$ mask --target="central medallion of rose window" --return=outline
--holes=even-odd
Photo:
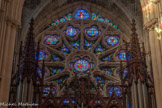
[[[76,56],[72,58],[71,59],[71,60],[69,64],[69,68],[72,69],[73,72],[79,74],[86,74],[93,71],[94,67],[95,63],[94,65],[94,61],[91,61],[93,60],[89,58],[91,57],[86,56],[78,57],[80,56]]]
[[[74,64],[74,69],[79,72],[86,72],[90,67],[90,65],[88,61],[84,60],[77,60]]]

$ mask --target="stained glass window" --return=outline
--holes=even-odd
[[[97,20],[97,21],[105,23],[119,30],[120,32],[120,29],[115,25],[107,19],[102,17],[102,16],[95,13],[92,13],[92,20]]]
[[[61,61],[61,58],[55,55],[52,55],[51,59],[52,58],[51,60],[52,62]]]
[[[57,19],[53,22],[48,25],[45,29],[50,28],[48,27],[53,26],[60,23],[64,23],[63,22],[72,20],[72,14],[70,13],[64,16],[59,19]]]
[[[63,44],[61,50],[64,54],[68,54],[70,51],[65,44]]]
[[[43,95],[46,96],[50,93],[51,90],[52,92],[55,96],[56,92],[56,86],[52,86],[52,87],[47,86],[43,88]]]
[[[87,71],[89,68],[89,62],[85,60],[79,60],[74,63],[74,68],[76,71],[83,72]]]
[[[83,9],[81,9],[77,11],[75,15],[74,14],[75,19],[87,19],[91,16],[87,13],[87,11]]]
[[[85,33],[89,34],[88,35],[88,36],[93,37],[94,37],[101,34],[101,33],[96,26],[92,26],[92,27],[85,30]]]
[[[48,55],[43,51],[41,51],[39,52],[39,56],[38,60],[40,61],[48,59]],[[36,58],[37,60],[37,57]]]
[[[103,87],[105,83],[112,83],[112,81],[110,80],[105,80],[105,78],[104,77],[96,76],[96,82],[98,86]]]
[[[113,53],[107,56],[102,59],[104,61],[112,62],[113,60]]]
[[[124,69],[123,72],[123,78],[124,80],[127,74],[127,69]],[[120,76],[121,72],[117,72],[118,76]]]
[[[64,68],[59,68],[49,67],[49,69],[52,75],[58,74],[60,72],[64,70]]]
[[[86,49],[91,47],[94,43],[94,41],[89,41],[85,40],[85,46],[84,46]]]
[[[109,89],[108,92],[108,96],[111,96],[114,92],[115,95],[120,96],[121,94],[121,90],[117,87],[113,87]]]
[[[72,26],[68,26],[70,27],[67,27],[66,34],[67,35],[71,37],[72,37],[76,36],[79,32],[79,30],[75,28],[72,27]]]
[[[61,77],[56,80],[54,80],[54,82],[59,84],[61,89],[65,84],[69,76],[63,76]]]
[[[55,45],[59,43],[59,36],[55,35],[48,35],[44,37],[44,43],[47,45]]]
[[[102,68],[100,69],[106,73],[106,74],[113,75],[113,70],[114,72],[115,68]]]
[[[119,45],[119,37],[117,36],[106,36],[105,38],[106,44],[111,46],[115,45]]]
[[[100,22],[102,22],[111,26],[119,30],[120,32],[120,29],[115,25],[107,19],[102,17],[102,16],[95,13],[91,13],[92,17],[92,20],[96,20]],[[62,23],[66,21],[68,21],[72,20],[72,14],[70,13],[60,18],[55,20],[55,21],[51,23],[47,26],[44,28],[46,29],[50,27],[51,26],[58,25],[56,24]],[[75,19],[87,19],[91,16],[85,11],[87,10],[81,9],[80,10],[79,9],[75,15],[74,14]]]
[[[123,61],[126,61],[127,59],[125,50],[121,50],[118,56],[119,59]],[[130,55],[128,53],[128,59],[130,59]]]
[[[76,42],[70,41],[70,43],[73,47],[73,49],[80,49],[80,43],[81,42],[77,41]]]
[[[97,54],[101,54],[104,50],[105,52],[105,48],[101,45],[101,43],[96,47],[95,52]]]
[[[41,77],[42,75],[41,69],[39,67],[37,70],[38,75]],[[45,76],[47,76],[47,71],[45,69]]]

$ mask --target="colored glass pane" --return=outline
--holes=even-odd
[[[72,14],[70,13],[62,17],[61,18],[56,20],[48,25],[45,29],[50,28],[48,27],[53,26],[60,23],[64,23],[63,22],[72,20]]]
[[[71,37],[73,37],[77,35],[78,33],[78,29],[76,29],[71,26],[69,26],[66,31],[66,35],[67,35]]]
[[[42,75],[41,69],[39,67],[37,70],[38,75],[41,77]],[[47,71],[45,71],[45,77],[47,75]]]
[[[46,96],[50,93],[50,91],[54,94],[56,94],[56,87],[54,86],[52,87],[44,87],[43,90],[43,95]]]
[[[110,95],[110,96],[114,93],[118,96],[122,95],[121,94],[121,90],[119,88],[115,87],[114,88],[110,88],[108,91],[108,95]]]
[[[127,69],[124,69],[123,72],[123,78],[124,80],[127,74]],[[120,76],[121,73],[119,72],[116,73]]]
[[[124,50],[121,50],[118,57],[120,60],[125,61],[127,60],[126,53]],[[128,59],[130,59],[129,53],[128,55]]]
[[[96,79],[97,85],[101,87],[103,87],[105,83],[105,79],[104,79],[101,77],[97,76]]]
[[[54,45],[58,44],[59,40],[59,37],[57,35],[51,36],[53,35],[48,35],[44,37],[44,43],[47,45]]]
[[[113,45],[117,45],[119,42],[119,38],[116,36],[107,36],[109,37],[105,37],[106,43],[111,46]]]
[[[61,49],[61,50],[64,54],[68,54],[69,52],[69,50],[65,44],[64,43]]]
[[[107,74],[112,75],[114,70],[116,69],[114,68],[102,68],[101,70],[105,72]]]
[[[80,49],[80,46],[79,41],[75,41],[77,42],[70,42],[72,45],[74,50],[75,49]]]
[[[61,88],[64,86],[69,76],[63,76],[65,77],[61,77],[56,80],[54,80],[54,82],[59,84]]]
[[[104,61],[112,62],[113,60],[113,54],[111,54],[107,56],[102,59]]]
[[[65,69],[62,68],[56,68],[50,67],[49,69],[52,75],[53,75],[57,74]]]
[[[101,54],[104,50],[105,52],[105,47],[104,49],[100,43],[96,48],[95,51],[96,54]]]
[[[90,41],[85,40],[85,48],[87,48],[91,47],[94,43],[94,41],[88,42]]]
[[[107,19],[102,17],[102,16],[95,13],[92,13],[92,20],[94,20],[105,23],[119,30],[120,32],[120,29],[115,25]]]
[[[57,57],[59,56],[53,55],[52,56],[51,62],[52,61],[53,62],[57,61],[61,61],[61,58]]]
[[[85,11],[87,10],[81,9],[77,11],[75,15],[74,14],[75,19],[88,19],[90,17],[89,14]]]
[[[38,60],[41,61],[48,58],[48,56],[45,52],[41,51],[40,50]],[[37,57],[36,58],[37,60]]]
[[[89,35],[87,36],[93,37],[99,35],[100,31],[96,28],[98,27],[90,27],[92,28],[88,28],[86,31],[86,33]]]
[[[88,65],[90,65],[88,61],[84,60],[77,60],[74,64],[74,69],[79,72],[84,72],[88,70],[90,66]]]

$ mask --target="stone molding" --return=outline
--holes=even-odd
[[[150,30],[154,29],[154,28],[156,25],[158,21],[158,18],[154,18],[149,21],[144,25],[144,29]]]

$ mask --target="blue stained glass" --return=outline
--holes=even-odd
[[[44,43],[47,45],[54,45],[58,44],[59,40],[59,37],[56,35],[48,35],[44,37]]]
[[[39,56],[38,60],[40,61],[44,60],[48,58],[48,56],[45,52],[41,51],[39,52]],[[36,59],[37,59],[36,55],[35,58]],[[35,54],[36,54],[36,53],[35,52]]]
[[[112,75],[114,70],[116,69],[114,68],[102,68],[101,70],[106,72],[104,73],[110,74],[108,75]]]
[[[70,103],[69,99],[66,99],[62,102],[65,104],[66,104]],[[70,102],[75,103],[75,100],[73,99],[70,100],[72,101]]]
[[[65,69],[61,68],[51,68],[53,67],[49,68],[51,73],[53,74],[51,75],[53,75],[57,74]]]
[[[89,14],[85,11],[87,10],[81,9],[77,11],[75,15],[74,14],[75,19],[88,19],[90,17]]]
[[[72,45],[74,50],[75,49],[80,49],[80,45],[78,40],[77,42],[70,42]]]
[[[96,20],[97,21],[102,22],[111,26],[119,30],[120,32],[120,29],[115,25],[107,19],[102,17],[102,16],[95,13],[92,13],[92,20]]]
[[[96,54],[101,54],[104,50],[105,52],[105,47],[104,49],[100,43],[96,48],[95,51]]]
[[[103,62],[104,61],[112,62],[113,60],[113,54],[112,54],[108,56],[103,58]]]
[[[51,26],[53,26],[60,23],[64,23],[63,22],[72,20],[72,14],[70,13],[66,15],[59,19],[57,19],[53,22],[51,23],[46,27],[44,28],[46,29],[50,27]]]
[[[85,40],[85,44],[84,47],[87,48],[91,47],[94,43],[94,41],[88,42],[90,41]]]
[[[70,103],[69,99],[65,99],[63,103],[65,104]]]
[[[98,27],[93,26],[95,27],[92,27],[86,30],[86,32],[88,35],[89,36],[94,37],[98,35],[99,35],[100,32],[99,31],[97,28]]]
[[[38,75],[41,77],[42,75],[41,69],[39,67],[37,70]],[[47,71],[45,71],[45,77],[47,75]]]
[[[118,96],[122,95],[121,94],[121,90],[119,88],[115,87],[114,88],[110,88],[108,92],[110,96],[114,93],[113,92]]]
[[[53,55],[52,56],[52,60],[50,61],[54,62],[57,61],[61,61],[61,58],[57,57],[59,56]]]
[[[52,87],[44,87],[43,90],[43,95],[46,96],[50,93],[50,89],[55,96],[56,92],[56,87],[54,86]]]
[[[78,33],[78,29],[76,29],[71,26],[69,26],[66,31],[66,35],[67,35],[71,37],[73,37],[77,35]]]
[[[125,61],[127,60],[126,52],[123,50],[121,50],[118,57],[120,60]],[[130,55],[128,53],[128,59],[130,59]]]
[[[84,60],[77,60],[74,64],[74,69],[79,72],[84,72],[88,70],[90,66],[88,65],[90,65],[88,61]]]
[[[64,43],[61,49],[61,50],[64,54],[68,54],[69,50],[66,46]]]
[[[119,43],[119,38],[115,36],[107,36],[109,37],[105,37],[106,43],[111,46],[116,45]]]
[[[127,74],[127,69],[124,69],[123,72],[123,78],[124,80]],[[120,76],[121,73],[119,72],[116,73]]]

